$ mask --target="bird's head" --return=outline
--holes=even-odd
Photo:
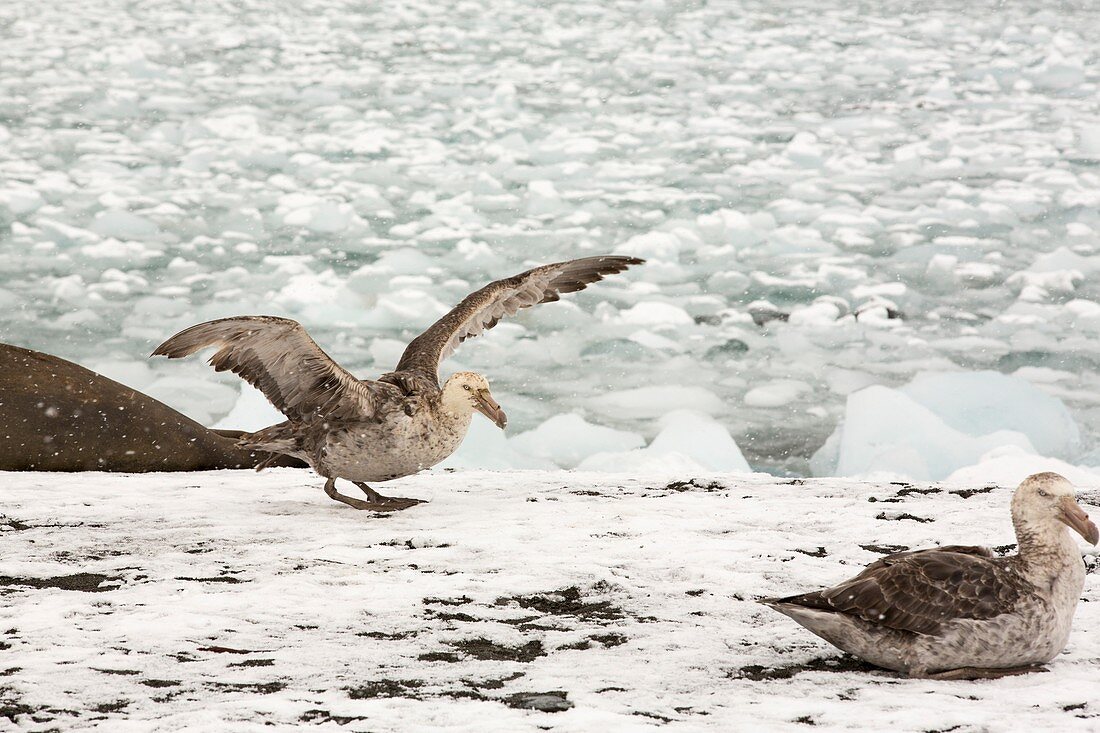
[[[454,373],[443,385],[442,396],[444,407],[459,414],[469,414],[470,410],[475,410],[486,416],[500,428],[504,429],[507,423],[507,416],[492,396],[487,379],[480,374],[468,371]]]
[[[1073,485],[1061,475],[1050,471],[1029,476],[1017,487],[1012,500],[1012,515],[1017,524],[1023,523],[1032,528],[1042,528],[1052,532],[1064,531],[1060,525],[1066,525],[1081,535],[1085,540],[1094,545],[1100,542],[1100,530],[1078,503]]]

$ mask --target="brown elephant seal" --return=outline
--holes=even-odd
[[[264,461],[266,465],[305,466],[295,458],[236,448],[237,431],[212,431],[159,401],[69,361],[47,354],[0,343],[0,471],[95,471],[136,472],[252,468]]]

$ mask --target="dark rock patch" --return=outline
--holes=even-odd
[[[994,486],[987,486],[982,488],[953,490],[948,493],[956,495],[964,499],[967,499],[975,495],[989,493],[993,491],[998,487]]]
[[[25,586],[37,589],[55,588],[65,590],[87,592],[102,592],[111,591],[120,587],[121,579],[97,573],[78,573],[78,574],[45,578],[27,578],[7,576],[0,576],[0,586]],[[104,585],[104,583],[118,583],[115,585]]]
[[[693,478],[687,481],[675,481],[666,485],[665,489],[680,492],[699,490],[710,492],[721,491],[727,488],[720,483],[715,481],[704,483],[702,480]]]
[[[9,688],[0,688],[0,719],[6,718],[13,724],[18,724],[18,718],[36,712],[34,708],[24,704],[17,699],[15,691]]]
[[[250,582],[233,576],[216,576],[214,577],[177,577],[174,579],[181,581],[185,581],[209,583],[219,583],[236,584],[246,582]]]
[[[439,598],[429,597],[423,599],[423,603],[427,605],[431,604],[452,606],[463,605],[473,602],[473,599],[465,595],[457,598]]]
[[[214,653],[221,653],[243,655],[257,653],[252,650],[238,649],[224,646],[212,645],[211,646],[199,647],[197,650]]]
[[[138,675],[141,672],[137,670],[120,669],[92,668],[94,670],[104,674],[126,676]]]
[[[630,714],[637,716],[644,717],[656,720],[662,723],[667,723],[672,722],[673,719],[656,713],[643,711],[635,711]]]
[[[623,619],[627,614],[608,600],[587,600],[576,586],[566,588],[548,593],[498,598],[495,605],[504,605],[514,603],[525,609],[533,610],[542,614],[558,616],[570,616],[581,619],[599,621]],[[599,583],[592,589],[599,593],[606,593],[611,589],[607,584]]]
[[[366,716],[347,716],[333,715],[328,710],[312,709],[303,713],[299,718],[300,722],[319,724],[333,722],[340,726],[344,726],[349,723],[366,719]]]
[[[123,711],[131,702],[127,700],[119,700],[109,703],[104,703],[97,705],[92,709],[96,712],[104,714]]]
[[[139,681],[141,684],[152,688],[157,688],[176,687],[182,683],[178,680],[152,679],[147,679]]]
[[[397,632],[392,633],[376,631],[359,632],[355,635],[359,636],[383,640],[401,640],[414,637],[419,633],[415,631]]]
[[[914,494],[923,495],[937,494],[942,493],[943,490],[938,488],[918,488],[906,485],[906,487],[899,490],[895,493],[896,496],[901,497],[909,496]]]
[[[429,609],[429,614],[434,618],[439,620],[448,621],[475,622],[480,620],[466,613],[448,613]]]
[[[414,692],[424,684],[421,680],[399,680],[383,679],[369,682],[360,686],[345,688],[350,699],[358,699],[391,698],[399,697],[419,699],[419,694]]]
[[[934,519],[922,517],[907,513],[902,513],[891,516],[886,514],[884,511],[874,517],[879,520],[894,521],[901,521],[906,520],[915,521],[919,523],[930,523],[935,521]]]
[[[859,546],[864,550],[884,555],[888,555],[906,551],[910,549],[908,546],[900,545],[888,545],[866,544]]]
[[[284,682],[274,681],[265,683],[237,683],[217,682],[209,683],[209,686],[215,689],[233,692],[244,692],[254,694],[272,694],[285,689],[286,685]]]
[[[456,663],[460,661],[459,655],[453,652],[428,652],[418,656],[418,660],[430,662],[439,662]]]
[[[5,518],[0,519],[0,528],[6,528],[13,531],[22,531],[31,529],[32,525],[26,524],[16,519],[4,517]]]
[[[239,662],[230,663],[226,666],[230,667],[268,667],[274,665],[274,659],[249,659]]]
[[[500,699],[504,704],[511,708],[535,710],[550,713],[563,712],[573,707],[573,703],[568,700],[568,693],[564,691],[551,691],[547,692],[525,692],[517,693]]]
[[[511,661],[527,663],[547,654],[541,642],[537,640],[531,641],[521,646],[514,647],[495,643],[485,637],[457,642],[451,642],[450,645],[466,655],[482,661]]]
[[[794,551],[811,557],[815,557],[819,558],[824,557],[828,554],[825,548],[821,546],[817,546],[816,550],[811,551],[811,550],[800,549],[796,548]]]
[[[596,641],[606,647],[614,647],[624,644],[629,640],[625,636],[615,633],[607,633],[609,634],[594,635],[589,637],[592,641]]]
[[[816,658],[804,663],[785,665],[777,667],[767,667],[760,665],[747,665],[731,672],[728,676],[734,679],[746,679],[752,681],[765,681],[789,679],[803,672],[871,672],[888,673],[881,669],[849,655],[839,657],[823,658]]]

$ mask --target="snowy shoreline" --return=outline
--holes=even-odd
[[[787,729],[813,724],[816,730],[875,728],[905,731],[1009,725],[1021,729],[1094,730],[1100,719],[1093,697],[1100,656],[1100,585],[1095,548],[1069,645],[1044,674],[978,683],[911,681],[860,666],[753,599],[837,581],[884,552],[957,541],[1004,548],[1014,542],[1008,514],[1009,487],[781,479],[760,475],[612,474],[554,471],[428,473],[387,485],[397,493],[431,500],[415,509],[382,518],[360,514],[328,500],[312,472],[281,469],[257,474],[245,471],[140,475],[4,473],[1,528],[4,666],[0,728],[80,730],[248,730],[317,727],[334,730],[674,730]],[[1100,491],[1085,490],[1085,508],[1100,506]]]

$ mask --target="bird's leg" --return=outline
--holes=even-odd
[[[1024,666],[1007,668],[991,668],[965,667],[927,675],[927,679],[944,680],[964,680],[997,679],[1003,677],[1039,672],[1045,672],[1050,671],[1043,665]]]
[[[372,503],[386,507],[386,510],[392,510],[394,511],[408,508],[424,502],[423,500],[409,498],[389,497],[380,494],[365,483],[352,481],[368,498]]]
[[[398,506],[383,502],[365,501],[346,496],[338,492],[335,487],[336,477],[328,477],[324,488],[325,492],[330,498],[360,510],[366,510],[378,512],[384,512],[407,508],[410,504],[402,506]]]

